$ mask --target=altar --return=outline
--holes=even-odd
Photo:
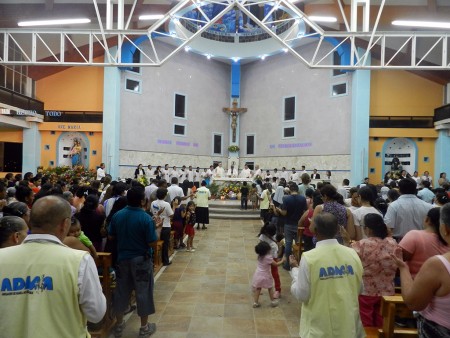
[[[222,185],[226,183],[240,183],[247,182],[251,183],[254,181],[250,178],[246,178],[230,177],[213,177],[211,183],[215,183],[219,185]]]

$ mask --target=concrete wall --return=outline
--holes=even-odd
[[[120,154],[120,177],[129,176],[130,169],[140,163],[146,164],[159,165],[166,163],[179,166],[192,164],[197,166],[198,160],[207,166],[214,160],[223,160],[227,155],[229,119],[227,115],[222,112],[222,107],[230,107],[230,66],[192,53],[180,52],[161,67],[141,68],[141,75],[127,71],[122,71]],[[186,95],[186,119],[174,118],[174,109],[175,93]],[[223,156],[212,156],[212,145],[213,132],[222,134]],[[127,78],[141,81],[142,90],[140,94],[125,90],[125,82]],[[173,134],[174,123],[186,125],[186,136],[177,136]],[[142,46],[145,50],[149,46]]]

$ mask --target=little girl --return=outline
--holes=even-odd
[[[186,222],[185,232],[188,236],[187,245],[187,251],[190,252],[195,252],[195,248],[193,246],[193,241],[195,234],[194,226],[196,222],[195,205],[194,201],[189,201],[187,204],[187,209],[185,218]]]
[[[172,228],[175,232],[174,237],[175,244],[175,249],[179,249],[185,247],[183,242],[184,228],[184,219],[186,214],[186,210],[185,205],[180,205],[182,199],[178,196],[172,200],[172,209],[174,213],[172,220]]]
[[[254,292],[254,300],[253,307],[256,308],[260,307],[259,298],[262,288],[268,288],[272,308],[278,306],[278,301],[274,298],[273,283],[273,279],[270,271],[272,265],[278,266],[284,263],[284,259],[279,262],[274,261],[271,251],[272,249],[270,245],[266,242],[260,241],[255,247],[255,251],[258,255],[258,262],[256,270],[253,277],[252,284]]]
[[[277,263],[279,255],[279,248],[275,237],[276,233],[276,226],[268,222],[267,221],[261,229],[258,235],[260,241],[270,244],[272,257]],[[281,289],[281,284],[277,265],[271,265],[271,274],[274,280],[275,284],[275,291],[273,295],[274,298],[277,299],[280,297]]]

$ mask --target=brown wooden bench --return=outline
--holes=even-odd
[[[112,265],[112,257],[111,253],[98,252],[98,259],[96,259],[96,264],[101,272],[99,276],[102,289],[106,299],[107,304],[107,308],[106,313],[102,321],[96,324],[88,323],[88,328],[92,338],[104,338],[108,337],[111,329],[115,323],[115,319],[112,315],[112,291],[115,285],[113,284],[110,273],[110,269]]]
[[[292,253],[297,260],[297,262],[300,262],[301,256],[303,252],[304,248],[303,247],[302,237],[304,229],[304,227],[298,227],[298,232],[297,237],[298,239],[295,245],[292,246]]]
[[[378,330],[380,338],[418,337],[417,329],[413,328],[409,328],[399,327],[395,326],[395,317],[406,318],[414,318],[413,313],[406,305],[401,295],[396,295],[392,296],[383,296],[381,303],[381,314],[383,318],[383,327]]]
[[[162,248],[163,242],[162,240],[158,240],[153,242],[149,244],[153,250],[153,265],[154,275],[156,275],[162,267],[163,266],[162,259]]]

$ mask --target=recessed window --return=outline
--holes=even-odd
[[[347,83],[343,83],[339,84],[336,84],[332,86],[332,95],[333,97],[345,95],[347,94]]]
[[[339,54],[337,51],[334,51],[333,54],[333,65],[340,65],[342,64],[340,55]],[[346,74],[344,70],[342,69],[333,69],[333,76],[337,76],[344,75]]]
[[[186,132],[186,126],[184,125],[175,124],[174,127],[174,134],[176,135],[185,136]]]
[[[57,133],[55,131],[51,131],[50,133],[51,135],[55,135]]]
[[[246,140],[246,151],[247,155],[253,155],[254,153],[255,140],[255,136],[253,135],[247,135]]]
[[[97,151],[95,150],[93,150],[92,153],[92,155],[97,155]]]
[[[222,135],[220,134],[213,134],[213,154],[217,154],[220,155],[222,154]]]
[[[174,113],[175,117],[182,118],[186,118],[186,111],[185,107],[186,101],[186,96],[184,95],[179,94],[175,94],[175,111]]]
[[[295,97],[288,97],[284,99],[284,121],[290,121],[295,120]]]
[[[133,64],[140,63],[141,61],[141,53],[139,49],[136,49],[134,53],[133,54],[132,62]],[[132,67],[128,70],[131,72],[138,73],[140,73],[140,67],[134,66],[136,67]]]
[[[375,168],[370,168],[370,173],[373,174],[375,173]]]
[[[49,166],[54,166],[54,161],[49,161]]]
[[[45,150],[50,150],[50,145],[45,145]]]
[[[283,138],[290,138],[295,137],[295,127],[287,127],[283,128]]]
[[[137,93],[141,93],[141,82],[136,80],[128,79],[126,79],[126,90],[131,91]]]
[[[380,152],[376,152],[376,157],[381,157],[381,153]]]
[[[93,136],[94,134],[94,132],[89,132],[89,136]]]

